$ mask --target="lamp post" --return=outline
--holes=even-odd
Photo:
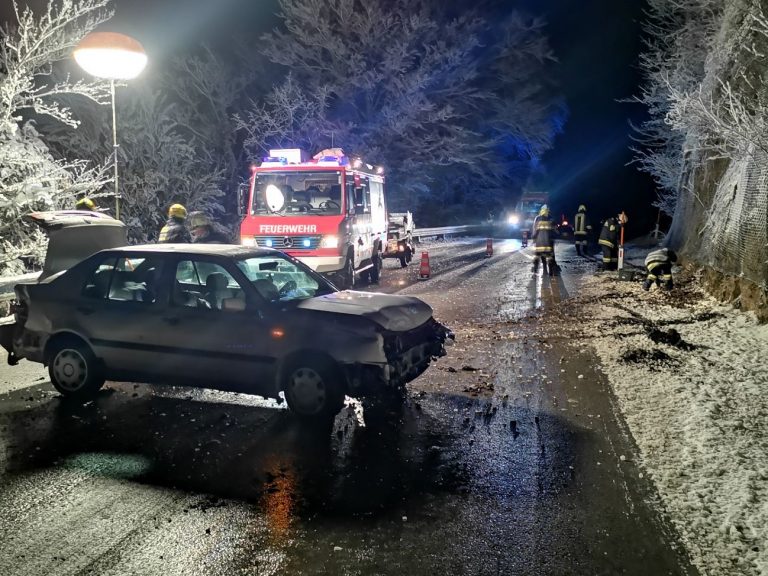
[[[136,40],[126,35],[112,32],[92,32],[83,38],[74,51],[74,58],[80,67],[91,75],[110,80],[111,90],[114,174],[115,216],[119,220],[119,205],[120,197],[118,181],[118,172],[116,115],[115,100],[115,81],[132,79],[139,75],[147,63],[147,56],[141,44]]]

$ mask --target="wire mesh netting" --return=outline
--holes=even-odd
[[[768,283],[768,154],[762,151],[755,151],[738,161],[731,161],[724,173],[702,170],[701,166],[690,173],[689,182],[690,189],[712,190],[711,200],[690,194],[683,197],[681,209],[688,224],[677,231],[686,251],[693,254],[697,260],[722,273],[747,278],[765,290]]]

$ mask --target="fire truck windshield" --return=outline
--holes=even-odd
[[[279,172],[265,172],[256,174],[251,215],[305,216],[310,215],[342,215],[342,175],[340,171],[281,171]]]

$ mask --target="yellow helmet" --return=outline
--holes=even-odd
[[[550,212],[548,207],[545,203],[540,209],[539,212],[539,216],[548,216]]]
[[[169,217],[176,218],[185,219],[187,216],[187,210],[183,205],[179,204],[174,204],[169,208],[168,215]]]
[[[96,205],[89,197],[84,197],[76,202],[75,207],[78,210],[82,210],[97,211]]]
[[[586,210],[586,209],[585,205],[581,204],[578,208],[578,212],[585,212]]]

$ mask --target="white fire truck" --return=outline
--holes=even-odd
[[[301,260],[318,272],[330,276],[342,289],[354,286],[357,275],[370,273],[381,250],[387,246],[387,221],[383,169],[364,163],[360,158],[348,158],[340,148],[323,150],[312,158],[300,149],[273,149],[260,165],[252,168],[247,204],[240,230],[241,244],[279,249]]]

